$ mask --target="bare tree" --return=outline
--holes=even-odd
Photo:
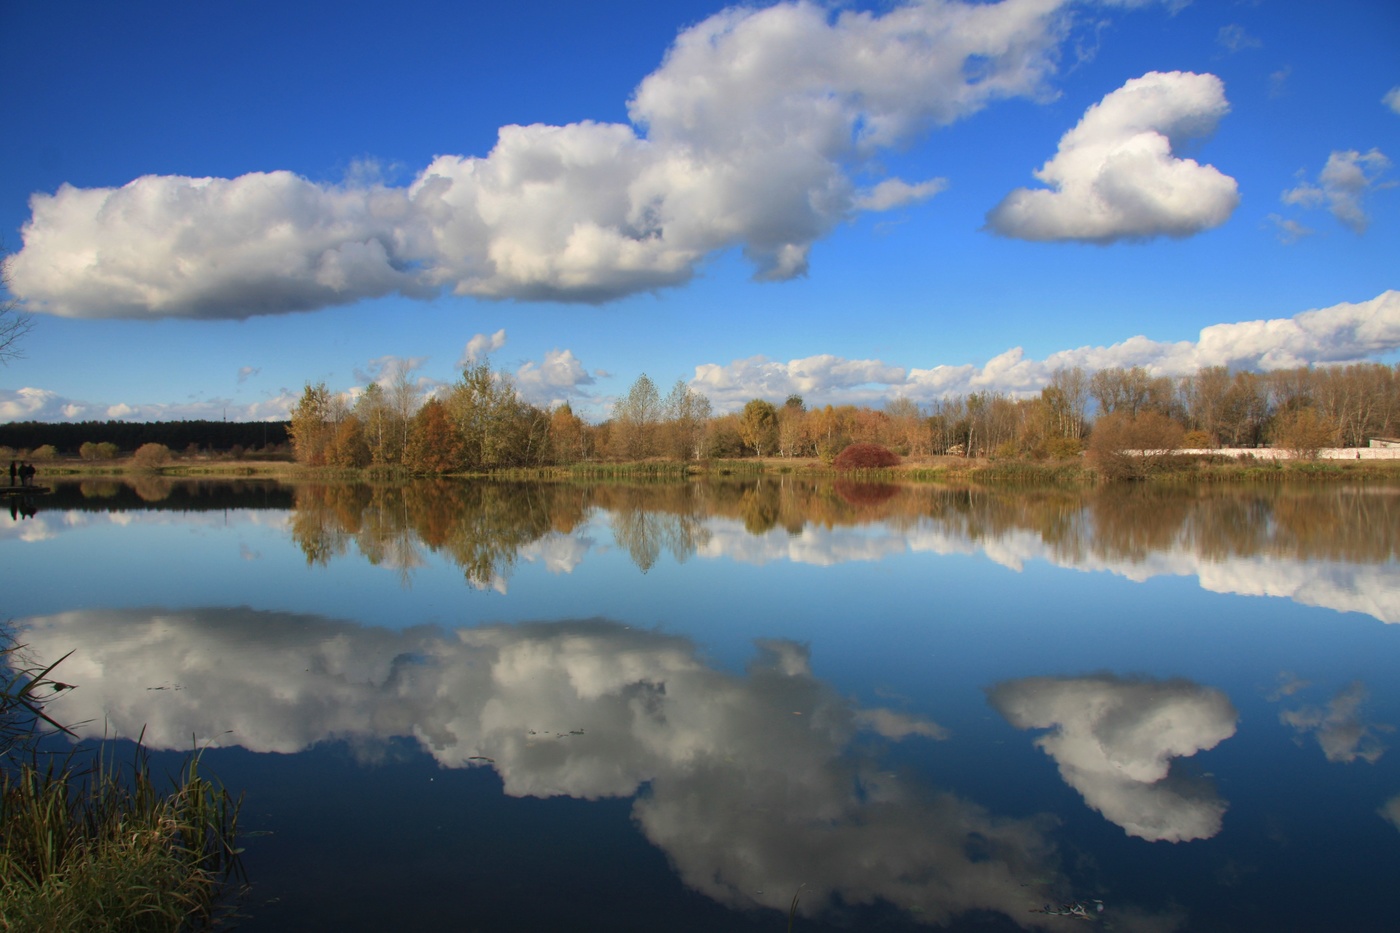
[[[8,261],[0,260],[0,286],[4,292],[4,297],[0,299],[0,365],[23,355],[19,347],[20,340],[32,329],[33,323],[31,316],[22,310],[18,301],[9,290],[10,278]]]

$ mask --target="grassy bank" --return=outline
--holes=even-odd
[[[49,728],[62,729],[43,710],[43,699],[67,687],[50,678],[51,669],[23,669],[15,661],[19,649],[12,644],[3,651],[4,681],[0,689],[0,726],[5,742],[0,767],[0,929],[41,933],[139,933],[211,929],[221,918],[227,880],[241,869],[235,843],[240,802],[201,771],[199,754],[189,756],[180,773],[163,782],[153,777],[145,751],[138,745],[130,763],[123,766],[104,756],[71,752],[65,756],[43,755],[38,742]]]
[[[1093,485],[1106,480],[1083,459],[1055,461],[997,460],[940,456],[911,458],[895,468],[844,473],[815,458],[758,458],[688,462],[653,460],[638,462],[590,462],[577,464],[478,472],[455,476],[524,480],[677,480],[699,476],[794,475],[844,477],[883,481],[1049,485]],[[1155,469],[1144,482],[1272,482],[1294,480],[1400,481],[1400,460],[1255,461],[1181,455]],[[128,460],[94,463],[74,460],[41,464],[36,482],[41,485],[47,479],[78,479],[136,475],[202,479],[234,478],[356,480],[361,479],[407,479],[412,475],[396,469],[315,469],[284,461],[177,461],[151,471]]]
[[[207,929],[217,924],[226,878],[238,868],[238,850],[234,849],[239,805],[219,784],[200,773],[199,755],[192,755],[168,789],[154,779],[143,751],[138,747],[134,761],[123,767],[103,757],[89,764],[72,757],[45,762],[38,758],[5,768],[0,781],[0,927],[17,931],[170,931]]]

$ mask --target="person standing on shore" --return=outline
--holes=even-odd
[[[11,460],[9,468],[9,476],[10,486],[15,486],[18,473],[18,468],[16,460]]]

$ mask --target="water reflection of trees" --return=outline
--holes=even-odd
[[[590,485],[429,480],[406,484],[310,484],[297,486],[290,530],[310,563],[326,563],[355,547],[370,563],[398,570],[407,579],[429,551],[449,558],[475,587],[497,586],[510,575],[522,550],[552,533],[570,535],[596,511],[606,515],[616,543],[644,573],[665,553],[680,563],[711,542],[715,521],[729,520],[756,537],[780,528],[790,535],[879,523],[895,534],[932,530],[945,537],[976,544],[1024,534],[1038,540],[1056,562],[1077,566],[1091,559],[1139,564],[1164,551],[1185,551],[1207,561],[1256,557],[1377,563],[1395,559],[1400,525],[1400,489],[1298,487],[1064,490],[1012,490],[824,482],[779,475],[724,482]]]
[[[591,504],[610,513],[614,541],[628,552],[634,563],[644,572],[652,568],[664,548],[678,563],[684,562],[710,539],[705,520],[708,513],[708,487],[697,484],[670,484],[651,485],[612,485],[593,487],[588,491]]]
[[[347,552],[351,542],[370,563],[397,569],[406,581],[414,568],[424,563],[423,549],[445,556],[462,569],[468,582],[480,588],[499,584],[514,566],[520,550],[553,530],[566,533],[581,521],[588,504],[585,489],[562,484],[476,483],[430,480],[398,485],[312,484],[297,487],[290,532],[310,563],[324,563]]]
[[[1180,547],[1210,561],[1236,557],[1285,557],[1301,560],[1377,563],[1396,559],[1400,533],[1400,491],[1389,489],[1345,488],[1305,489],[1286,488],[1156,492],[1136,491],[1097,494],[1091,501],[1094,551],[1109,558],[1140,560],[1154,552]]]

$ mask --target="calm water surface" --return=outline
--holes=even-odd
[[[52,708],[89,738],[144,739],[173,765],[196,740],[226,784],[246,792],[248,894],[239,930],[784,930],[796,894],[796,930],[1079,930],[1073,908],[1113,931],[1395,931],[1400,922],[1400,681],[1400,488],[1311,487],[1077,493],[866,485],[771,477],[747,481],[652,485],[418,483],[410,485],[75,483],[0,517],[5,613],[41,661],[74,651],[58,673],[77,687]]]

